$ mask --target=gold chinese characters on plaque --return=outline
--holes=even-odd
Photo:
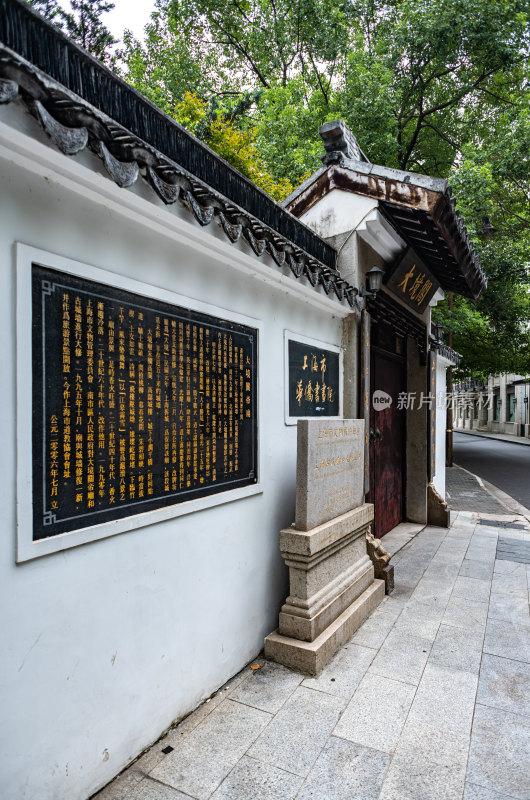
[[[41,539],[253,483],[257,481],[257,331],[252,328],[35,265],[32,272],[33,378],[33,539]]]
[[[408,307],[422,314],[440,287],[439,283],[429,270],[419,260],[415,260],[413,253],[409,250],[389,279],[386,285],[392,292],[406,303]]]

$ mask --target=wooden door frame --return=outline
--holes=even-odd
[[[375,390],[374,381],[374,356],[379,355],[401,365],[402,371],[401,379],[402,391],[407,391],[407,352],[406,343],[408,337],[404,337],[405,346],[403,354],[393,353],[370,342],[370,359],[369,384],[370,388],[369,395],[370,406],[366,417],[369,432],[371,426],[371,421],[375,412],[372,406],[371,399]],[[407,451],[406,447],[407,437],[407,416],[405,412],[403,417],[401,449],[402,456],[401,461],[401,521],[406,521]],[[375,504],[375,461],[372,448],[369,443],[368,447],[369,459],[369,467],[368,471],[370,486],[366,501]],[[397,398],[393,398],[393,402],[397,402]]]

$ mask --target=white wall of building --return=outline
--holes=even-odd
[[[433,482],[437,491],[445,499],[446,444],[447,413],[441,399],[446,395],[446,375],[450,362],[438,353],[436,357],[436,430],[435,453],[435,473]]]
[[[287,586],[286,571],[278,549],[278,531],[294,520],[296,428],[284,424],[284,329],[340,346],[345,307],[302,287],[293,294],[293,280],[277,281],[275,270],[251,256],[244,246],[232,247],[214,230],[201,230],[184,212],[166,210],[147,187],[120,191],[103,173],[99,161],[87,153],[70,160],[53,150],[44,139],[24,144],[23,133],[16,137],[17,165],[0,146],[1,199],[0,244],[2,287],[0,294],[0,368],[3,390],[0,396],[0,506],[2,510],[0,557],[4,652],[1,680],[2,735],[1,752],[2,796],[11,800],[83,800],[106,783],[175,720],[194,708],[260,651],[264,636],[274,629]],[[263,326],[259,354],[262,380],[260,402],[261,493],[20,564],[15,564],[17,443],[16,436],[15,245],[17,241],[216,306],[229,319],[231,314],[244,314]],[[33,173],[32,152],[42,155],[40,174]],[[76,185],[76,171],[85,188]],[[262,282],[268,271],[272,282]]]

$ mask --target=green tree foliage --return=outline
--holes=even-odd
[[[42,16],[52,22],[58,27],[62,27],[63,17],[64,13],[57,0],[27,0],[29,5]]]
[[[446,302],[437,307],[435,317],[453,332],[453,347],[463,354],[462,372],[480,375],[501,371],[530,372],[528,261],[530,249],[530,184],[528,158],[530,150],[529,82],[527,70],[530,36],[527,0],[319,0],[159,0],[142,44],[126,34],[123,58],[125,77],[277,199],[318,167],[322,147],[317,132],[321,122],[343,117],[373,162],[450,178],[470,235],[490,280],[488,290],[478,303],[455,297],[451,313]],[[484,231],[484,217],[490,217],[494,232]]]
[[[528,54],[527,0],[352,0],[160,0],[144,47],[129,37],[124,53],[127,77],[141,89],[144,77],[156,72],[158,90],[169,103],[181,101],[184,90],[196,91],[202,100],[261,88],[261,102],[253,109],[252,124],[264,127],[269,168],[278,169],[275,148],[284,149],[282,121],[289,133],[295,111],[303,118],[298,141],[314,153],[318,123],[340,116],[354,129],[362,147],[375,162],[446,176],[468,136],[481,130],[486,134],[498,110],[521,85],[523,65]],[[294,182],[299,177],[297,158],[290,164],[282,160],[284,176]]]
[[[530,372],[529,308],[530,197],[529,0],[231,0],[159,0],[142,44],[127,34],[122,58],[125,77],[277,198],[319,166],[322,147],[317,131],[321,123],[340,117],[346,121],[373,162],[451,179],[461,212],[489,279],[489,289],[477,303],[455,297],[452,312],[446,303],[436,308],[436,316],[453,334],[453,346],[463,354],[462,371],[479,375],[503,371]],[[197,104],[202,113],[193,121],[186,116],[190,105]]]
[[[489,279],[488,289],[475,305],[458,297],[451,312],[446,302],[434,311],[437,321],[453,332],[453,345],[464,357],[460,373],[482,378],[491,373],[508,372],[530,374],[530,112],[527,95],[522,93],[515,105],[509,104],[486,140],[476,137],[463,148],[461,164],[453,170],[451,181],[458,203]],[[480,331],[472,325],[478,314],[481,322]]]
[[[102,21],[102,15],[114,8],[114,3],[103,0],[70,0],[70,11],[65,11],[57,0],[26,0],[37,12],[50,21],[90,53],[108,66],[113,66],[115,61],[113,49],[117,42]]]
[[[108,66],[113,64],[114,59],[112,48],[117,42],[102,21],[101,16],[114,8],[114,3],[103,0],[70,0],[71,13],[64,12],[64,27],[67,34],[85,49]]]

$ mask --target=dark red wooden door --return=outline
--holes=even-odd
[[[393,399],[390,405],[379,404],[378,410],[374,410],[372,402],[370,417],[370,502],[375,503],[374,536],[381,537],[403,520],[405,447],[405,411],[397,409],[399,393],[404,391],[404,360],[398,356],[373,348],[371,369],[372,397],[374,391],[384,392]]]

